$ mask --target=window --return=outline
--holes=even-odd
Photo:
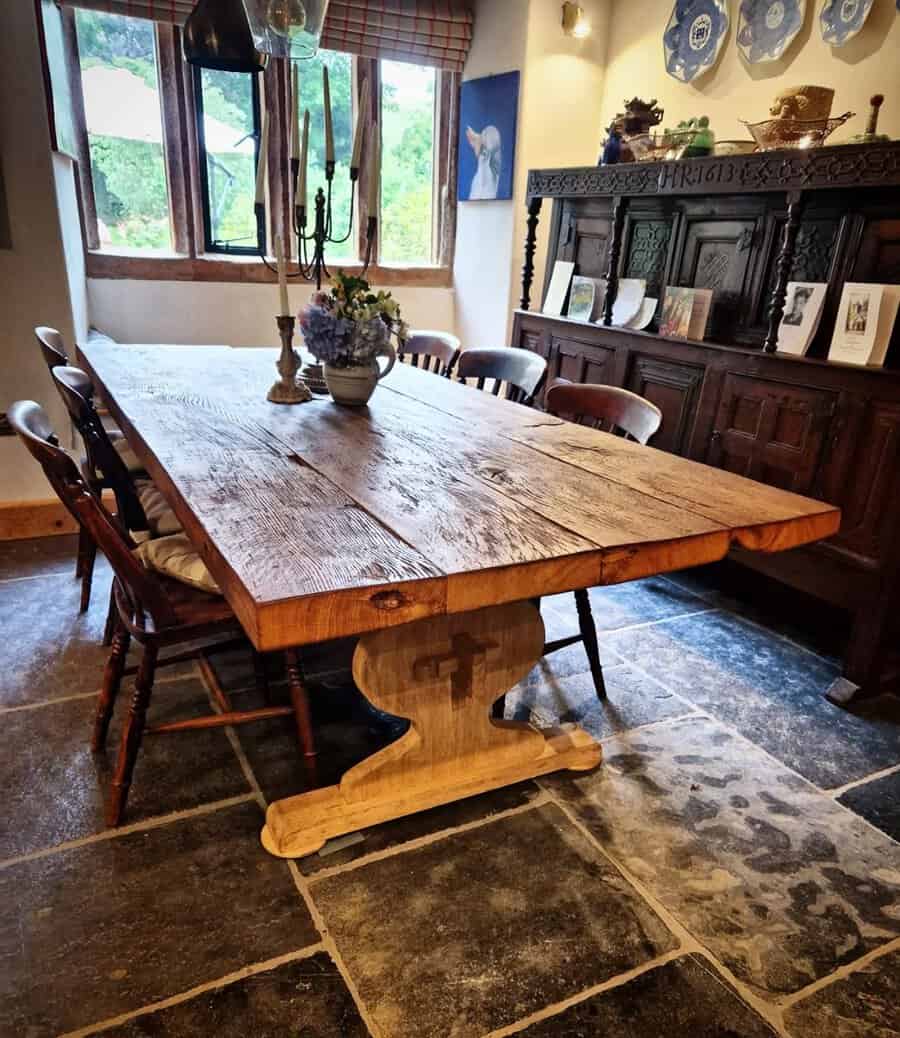
[[[90,276],[177,277],[240,280],[270,277],[261,265],[235,262],[265,249],[270,255],[275,234],[284,235],[296,257],[287,204],[272,204],[284,198],[289,169],[290,63],[275,58],[259,76],[188,67],[182,57],[180,30],[172,25],[90,9],[63,7],[71,63],[79,70],[85,111],[81,121],[76,97],[73,109],[78,148],[88,271]],[[300,110],[310,112],[307,214],[309,231],[314,224],[316,191],[326,187],[322,68],[328,67],[336,163],[332,189],[332,242],[325,250],[329,267],[359,268],[364,257],[372,143],[368,137],[354,199],[348,169],[357,118],[377,119],[382,133],[378,238],[370,280],[400,283],[407,268],[433,268],[415,275],[418,284],[447,284],[452,261],[444,243],[452,241],[453,198],[446,183],[456,137],[450,124],[455,86],[454,75],[423,66],[325,50],[299,64]],[[267,224],[260,235],[254,208],[256,176],[264,111],[274,133],[267,148]],[[371,105],[366,113],[356,111],[365,82]]]
[[[434,262],[434,219],[435,119],[436,73],[434,69],[399,62],[382,60],[381,66],[382,173],[381,194],[381,240],[380,257],[385,263],[430,264]]]
[[[254,205],[257,152],[260,133],[258,76],[195,67],[194,75],[198,133],[199,166],[203,204],[205,250],[212,252],[258,253],[265,242],[259,240]]]
[[[172,249],[172,242],[166,172],[163,153],[163,131],[153,22],[78,8],[76,18],[86,126],[90,147],[91,167],[100,245],[133,249]]]

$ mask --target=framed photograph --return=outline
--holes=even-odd
[[[823,310],[828,285],[823,283],[789,282],[787,286],[787,293],[784,312],[778,334],[778,351],[798,356],[805,356],[818,329]]]
[[[666,288],[662,310],[659,331],[660,335],[670,337],[687,339],[690,326],[693,303],[693,290],[689,288],[670,287]]]
[[[463,201],[506,200],[512,199],[520,73],[516,71],[462,82],[460,100],[460,124],[458,148],[458,200]]]

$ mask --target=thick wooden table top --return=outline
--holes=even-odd
[[[721,559],[733,543],[766,552],[786,549],[836,533],[840,518],[837,508],[542,414],[398,363],[364,410],[341,408],[326,398],[295,406],[270,404],[264,397],[275,376],[275,350],[89,344],[80,353],[107,405],[198,548],[258,650],[273,650],[581,587],[615,583]]]

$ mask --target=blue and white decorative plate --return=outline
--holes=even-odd
[[[825,42],[833,46],[842,46],[857,34],[863,26],[873,5],[873,0],[825,0],[819,16],[822,36]]]
[[[676,0],[664,36],[664,50],[666,71],[681,82],[689,82],[712,67],[717,59],[729,27],[729,19],[725,0]]]
[[[737,34],[737,47],[747,62],[753,64],[772,61],[779,59],[803,26],[806,8],[806,0],[742,0],[740,5]]]

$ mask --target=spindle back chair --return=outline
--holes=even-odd
[[[503,383],[507,386],[505,399],[530,406],[543,381],[547,366],[545,359],[529,350],[519,348],[499,347],[466,349],[460,355],[457,366],[458,378],[464,382],[470,378],[476,379],[476,387],[484,391],[487,379],[493,379],[494,383],[491,392],[498,397]]]
[[[113,589],[117,613],[115,632],[94,719],[91,747],[94,752],[103,751],[132,637],[143,647],[129,713],[124,727],[106,809],[107,825],[116,827],[122,819],[143,734],[159,734],[231,725],[289,715],[294,717],[309,785],[315,785],[315,754],[306,693],[296,652],[287,652],[291,705],[236,712],[222,689],[219,693],[221,713],[146,727],[146,719],[157,666],[176,659],[159,660],[160,650],[171,646],[212,642],[210,649],[223,648],[222,636],[230,639],[243,633],[239,623],[223,596],[199,590],[168,576],[152,572],[134,555],[135,544],[118,520],[109,514],[67,453],[59,446],[45,411],[34,401],[18,401],[9,410],[9,423],[42,469],[65,507],[79,523],[84,525],[109,560],[115,575]]]
[[[620,435],[645,445],[659,428],[662,421],[662,413],[656,405],[635,393],[618,387],[595,384],[576,384],[563,379],[556,379],[548,388],[544,404],[549,413]]]
[[[401,361],[408,358],[411,365],[447,378],[451,377],[460,349],[460,340],[452,334],[438,331],[416,330],[411,333],[400,354]]]

